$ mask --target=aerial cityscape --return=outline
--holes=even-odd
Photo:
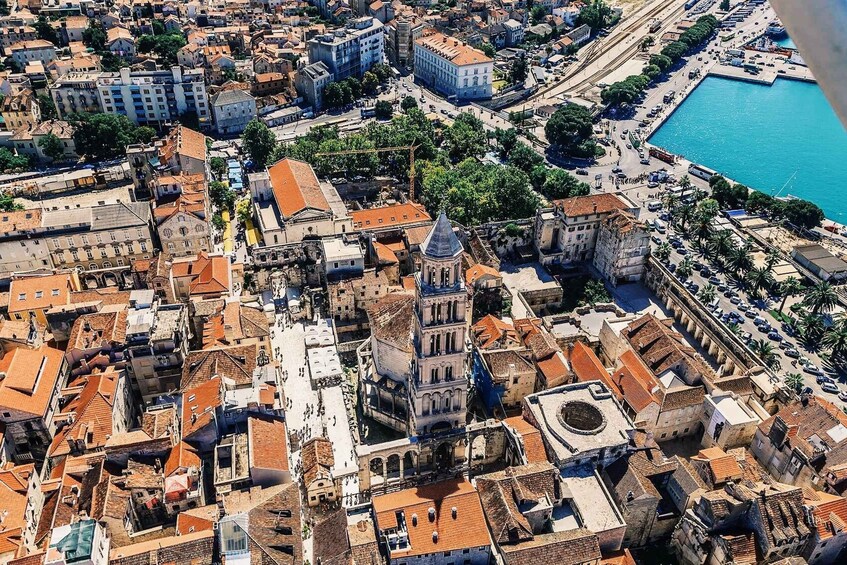
[[[847,564],[847,197],[847,118],[841,70],[847,3],[820,1],[803,13],[784,0],[0,0],[0,565],[590,565]]]

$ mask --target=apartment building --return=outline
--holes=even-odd
[[[12,26],[0,28],[0,47],[2,47],[4,54],[9,55],[9,48],[13,45],[23,42],[33,41],[37,39],[37,31],[31,26],[21,25],[23,26]]]
[[[121,202],[88,208],[49,210],[43,211],[43,226],[50,231],[44,235],[53,264],[58,268],[81,268],[85,270],[93,270],[124,266],[128,266],[137,259],[148,259],[152,254],[154,243],[150,206],[141,202]]]
[[[322,108],[323,104],[323,93],[325,88],[332,80],[332,76],[328,68],[324,63],[319,61],[306,66],[299,70],[295,79],[295,84],[297,92],[303,96],[314,109],[318,110]]]
[[[48,270],[52,266],[45,239],[39,236],[42,231],[41,225],[42,213],[41,209],[33,209],[0,213],[0,280],[8,280],[15,273],[21,273],[41,269]]]
[[[55,105],[60,118],[65,119],[68,115],[78,113],[98,113],[102,111],[97,83],[100,72],[71,72],[61,77],[49,87],[49,93]]]
[[[22,69],[27,65],[37,61],[46,66],[52,61],[56,59],[56,48],[52,43],[39,39],[34,40],[24,41],[15,44],[9,47],[8,51],[13,61]]]
[[[414,61],[414,45],[417,40],[422,37],[425,26],[423,20],[413,15],[400,15],[386,24],[389,58],[393,64],[404,67],[410,67]]]
[[[350,76],[360,77],[374,65],[382,63],[384,59],[384,45],[383,24],[377,19],[370,17],[363,17],[349,21],[345,27],[312,38],[307,44],[310,63],[322,62],[327,66],[335,81],[342,80]]]
[[[256,100],[244,90],[235,89],[222,91],[212,96],[211,102],[216,131],[221,135],[237,135],[244,131],[247,125],[257,114]]]
[[[481,99],[490,98],[492,94],[493,68],[493,61],[482,52],[457,39],[438,33],[431,33],[415,41],[414,54],[414,64],[415,80],[451,98],[459,100]]]
[[[32,90],[26,89],[22,89],[18,93],[4,97],[0,105],[0,118],[2,118],[1,128],[8,131],[16,131],[22,129],[29,129],[36,126],[40,122],[41,115],[36,96]]]
[[[123,114],[136,124],[156,126],[175,121],[180,116],[187,113],[196,113],[201,127],[211,124],[211,115],[205,85],[204,71],[200,69],[184,69],[178,65],[166,70],[144,71],[134,71],[128,67],[121,68],[119,72],[102,73],[97,81],[100,104],[104,112]]]
[[[619,196],[611,194],[591,195],[574,197],[555,201],[553,209],[539,209],[536,214],[535,246],[542,264],[560,263],[564,264],[591,260],[594,256],[601,224],[614,212],[621,210],[628,212],[637,218],[639,208]]]
[[[130,164],[135,196],[135,200],[146,200],[156,195],[156,199],[163,195],[160,192],[163,187],[159,179],[181,173],[204,175],[208,179],[206,137],[202,134],[179,124],[170,131],[165,138],[150,144],[136,144],[127,146],[127,159]]]

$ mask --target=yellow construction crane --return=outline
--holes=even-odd
[[[367,149],[358,149],[329,152],[320,152],[313,155],[316,157],[342,155],[362,154],[399,151],[408,150],[410,162],[409,175],[409,197],[413,202],[415,198],[415,175],[414,152],[420,145],[411,145],[409,146],[391,147]]]

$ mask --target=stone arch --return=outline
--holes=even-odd
[[[454,410],[453,401],[453,395],[452,391],[447,390],[443,396],[442,405],[442,412],[448,412]]]
[[[425,415],[430,413],[431,409],[431,396],[429,393],[425,393],[422,398],[422,413]]]
[[[414,476],[417,472],[417,464],[418,454],[413,451],[407,451],[403,456],[403,477],[409,477]]]
[[[454,457],[454,445],[449,442],[443,442],[438,445],[434,452],[434,465],[436,471],[447,471],[453,467]]]
[[[454,401],[453,410],[458,411],[463,409],[462,403],[462,399],[464,395],[463,390],[459,388],[454,389]]]
[[[438,392],[434,392],[432,395],[432,404],[433,408],[432,413],[440,413],[442,409],[442,395]]]
[[[486,459],[487,453],[487,439],[483,433],[479,433],[474,437],[470,443],[470,449],[469,458],[472,464],[476,461],[482,461]]]
[[[386,464],[386,479],[397,479],[401,478],[401,459],[399,454],[392,454],[387,457]]]
[[[384,477],[384,460],[380,457],[376,457],[371,459],[369,465],[372,478],[374,476]]]

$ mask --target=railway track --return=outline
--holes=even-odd
[[[624,28],[619,28],[618,32],[607,41],[603,40],[595,41],[589,48],[588,55],[566,77],[550,86],[539,90],[528,100],[538,100],[546,97],[549,93],[562,89],[566,83],[599,59],[603,54],[616,47],[631,36],[633,32],[675,4],[679,4],[672,13],[663,16],[670,20],[684,13],[684,8],[680,0],[667,0],[654,6],[634,19],[623,24]],[[575,90],[587,83],[592,83],[608,73],[609,69],[621,63],[621,61],[632,56],[638,49],[638,43],[635,43],[632,48],[626,50],[619,55],[611,62],[586,79],[581,81],[574,86],[569,87],[565,90]]]

